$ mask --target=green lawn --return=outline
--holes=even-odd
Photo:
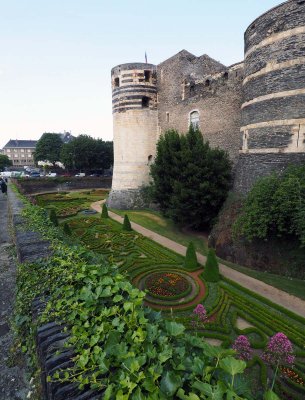
[[[203,255],[207,255],[207,240],[203,237],[198,237],[198,235],[190,233],[185,233],[180,230],[174,224],[170,219],[164,217],[158,212],[150,210],[135,210],[137,211],[111,209],[109,210],[119,215],[123,216],[127,214],[130,220],[142,226],[170,239],[187,247],[190,241],[194,243],[196,250]]]
[[[203,238],[199,237],[194,233],[185,233],[178,229],[171,220],[162,216],[159,212],[148,210],[131,211],[129,210],[110,210],[122,216],[128,214],[130,220],[142,226],[181,244],[187,246],[190,241],[193,241],[197,251],[205,256],[207,252],[207,241]],[[219,259],[219,261],[227,266],[252,277],[271,285],[281,290],[305,300],[305,281],[293,278],[285,277],[265,272],[258,271],[231,263],[225,260]]]

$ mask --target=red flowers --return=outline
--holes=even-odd
[[[155,273],[150,276],[146,279],[146,288],[152,295],[164,297],[173,297],[181,294],[187,290],[189,286],[188,281],[181,275],[176,273],[162,272],[158,272],[160,273]]]

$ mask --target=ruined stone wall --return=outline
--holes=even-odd
[[[291,163],[303,163],[305,151],[305,20],[305,0],[291,0],[272,9],[261,16],[252,23],[245,33],[245,54],[243,92],[241,139],[242,143],[242,150],[236,177],[235,188],[246,193],[254,182],[256,177],[263,176],[275,169],[280,170]]]
[[[242,92],[243,64],[238,64],[228,68],[206,56],[193,59],[189,53],[184,51],[158,65],[158,85],[159,135],[169,129],[176,129],[182,133],[187,132],[190,122],[190,112],[199,111],[199,127],[204,137],[214,147],[219,147],[228,151],[233,162],[237,160],[240,143],[240,109],[242,101]],[[198,64],[202,64],[199,71]]]

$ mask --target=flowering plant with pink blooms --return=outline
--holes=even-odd
[[[249,341],[247,337],[243,335],[239,335],[236,339],[233,344],[232,347],[237,353],[237,358],[242,359],[240,360],[246,361],[250,360],[252,357],[253,350],[252,349]]]
[[[265,350],[261,358],[267,363],[271,365],[276,368],[271,388],[272,391],[274,385],[279,366],[290,366],[295,362],[295,357],[293,353],[293,349],[292,344],[285,334],[280,332],[271,337]]]
[[[205,308],[202,304],[198,304],[193,311],[192,314],[191,319],[192,317],[192,323],[193,327],[197,330],[199,327],[204,328],[203,322],[207,319],[207,312]]]

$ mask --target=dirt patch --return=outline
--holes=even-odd
[[[244,319],[240,317],[238,317],[236,321],[236,325],[238,329],[243,330],[247,328],[254,327],[254,325],[253,325]]]
[[[213,338],[204,338],[205,341],[211,345],[216,346],[220,346],[222,344],[222,340],[217,339]]]

